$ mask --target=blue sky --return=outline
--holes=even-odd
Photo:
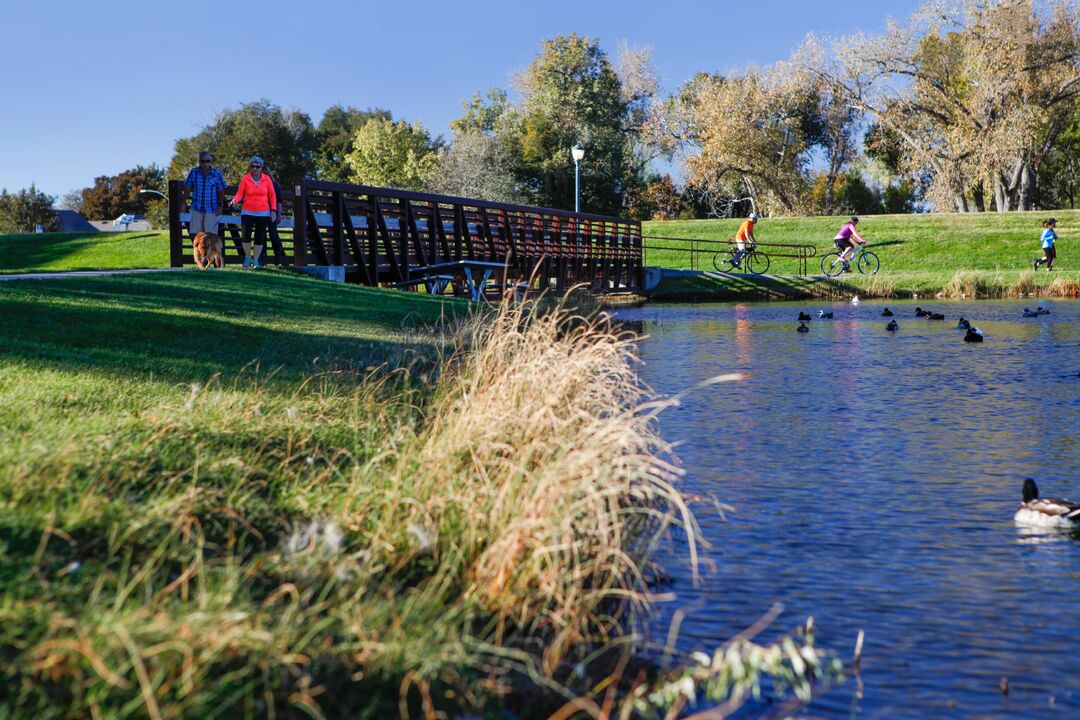
[[[718,2],[652,2],[544,0],[540,2],[332,2],[328,0],[160,3],[153,0],[80,3],[33,0],[6,4],[0,13],[6,69],[0,76],[0,186],[15,191],[36,182],[38,188],[54,196],[92,184],[94,176],[114,174],[139,164],[168,164],[176,138],[194,135],[220,111],[260,98],[308,113],[316,124],[331,104],[388,108],[396,118],[419,120],[436,133],[444,133],[471,94],[493,86],[508,87],[511,75],[526,66],[549,36],[574,32],[596,38],[613,58],[621,41],[650,48],[665,91],[671,91],[698,71],[726,72],[754,62],[763,65],[787,57],[809,31],[824,36],[845,35],[854,30],[882,31],[889,15],[905,20],[920,2],[745,0]]]

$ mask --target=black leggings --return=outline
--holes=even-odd
[[[267,238],[269,223],[269,217],[263,216],[241,215],[242,236],[243,242],[248,243],[252,241],[252,231],[254,230],[255,239],[254,244],[260,246],[265,246]]]

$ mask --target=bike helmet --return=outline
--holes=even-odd
[[[756,212],[752,212],[749,216],[749,219],[753,220],[757,221],[756,220],[760,219],[760,215]]]
[[[849,221],[855,224],[857,224],[859,222],[859,218],[857,216],[852,216]]]

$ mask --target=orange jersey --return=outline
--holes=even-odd
[[[746,219],[741,225],[734,239],[744,241],[749,240],[752,238],[754,226],[754,221],[750,219]]]

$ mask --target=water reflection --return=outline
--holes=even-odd
[[[931,303],[945,323],[914,318],[915,303],[889,303],[901,330],[887,333],[881,304],[649,306],[622,314],[642,322],[649,337],[641,342],[643,380],[663,393],[676,393],[718,373],[741,372],[745,380],[695,391],[660,421],[666,439],[678,442],[690,492],[715,496],[735,509],[725,517],[705,507],[700,510],[702,529],[714,546],[701,586],[694,587],[680,558],[664,558],[675,578],[676,600],[663,606],[654,631],[662,639],[675,612],[684,611],[680,649],[713,648],[780,601],[786,606],[777,633],[813,615],[821,629],[819,640],[849,653],[858,627],[867,630],[861,700],[853,682],[815,702],[811,714],[847,718],[856,699],[860,717],[1059,717],[1080,715],[1080,661],[1075,660],[1080,621],[1075,599],[1080,593],[1080,542],[1071,536],[1023,534],[1012,521],[1024,476],[1036,477],[1049,494],[1080,497],[1080,454],[1075,429],[1080,387],[1080,303],[1053,302],[1050,316],[1022,318],[1024,302]],[[967,345],[955,323],[961,314],[983,330],[987,342]],[[795,333],[799,310],[811,311],[810,334]],[[816,319],[818,308],[834,311],[834,320]],[[998,688],[1003,675],[1010,683],[1007,697]]]

